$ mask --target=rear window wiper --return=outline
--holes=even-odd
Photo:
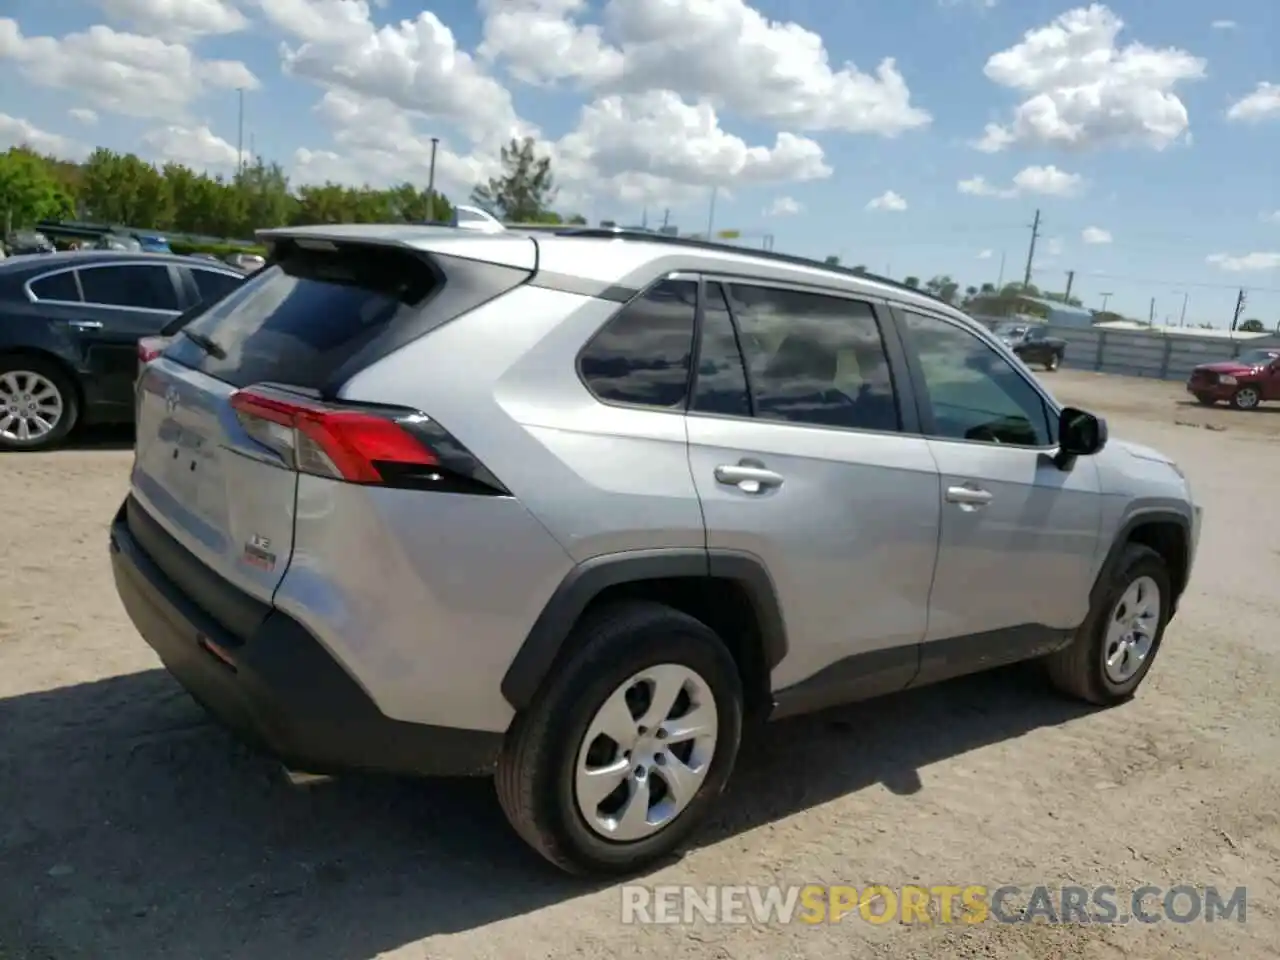
[[[226,352],[224,348],[211,338],[197,332],[192,332],[186,328],[178,332],[189,339],[212,357],[219,360],[226,358]]]

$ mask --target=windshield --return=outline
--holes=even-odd
[[[994,331],[998,336],[1011,338],[1022,335],[1026,330],[1025,325],[1015,324],[1001,324],[996,327]]]
[[[1280,350],[1273,350],[1255,349],[1241,354],[1236,358],[1239,363],[1250,366],[1260,366],[1269,364],[1274,360],[1280,357]]]

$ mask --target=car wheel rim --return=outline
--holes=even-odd
[[[634,842],[655,835],[677,818],[688,806],[706,778],[715,752],[718,733],[718,712],[710,686],[696,671],[679,664],[660,664],[637,673],[616,688],[594,714],[580,746],[575,769],[575,799],[579,813],[593,832],[614,842]]]
[[[0,375],[0,437],[13,441],[28,442],[39,440],[52,432],[64,417],[65,405],[61,392],[49,378],[32,371],[14,370]]]
[[[1110,616],[1103,651],[1103,664],[1107,679],[1116,684],[1124,684],[1133,678],[1142,668],[1150,654],[1159,625],[1161,606],[1160,588],[1150,576],[1138,577],[1131,583],[1114,606]]]
[[[1250,408],[1257,405],[1258,400],[1258,396],[1256,392],[1249,387],[1238,392],[1237,397],[1238,404],[1243,407]]]

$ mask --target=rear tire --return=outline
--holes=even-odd
[[[531,708],[516,718],[497,766],[496,785],[500,805],[517,834],[547,860],[571,874],[614,876],[634,873],[681,850],[721,795],[732,771],[741,738],[744,696],[736,663],[719,637],[700,621],[656,602],[634,601],[605,607],[585,617],[567,641],[574,653],[557,668]],[[672,713],[661,710],[664,699],[656,697],[647,705],[631,697],[680,690]],[[683,719],[692,728],[696,709],[705,736],[683,739],[675,724]],[[633,723],[663,719],[640,739],[626,743]],[[594,782],[607,784],[617,779],[617,788],[600,799],[584,796]],[[683,782],[687,797],[670,784]],[[619,731],[615,740],[605,729]]]
[[[1166,561],[1156,552],[1144,545],[1127,544],[1099,599],[1070,645],[1045,659],[1050,680],[1058,690],[1092,704],[1110,706],[1130,700],[1146,676],[1158,652],[1171,610],[1172,582]]]
[[[79,415],[78,397],[72,380],[57,363],[37,356],[14,355],[0,357],[0,451],[32,451],[47,450],[60,444],[75,426]]]
[[[1053,354],[1049,359],[1045,365],[1046,370],[1050,372],[1056,371],[1060,365],[1061,361],[1061,357],[1057,354]]]

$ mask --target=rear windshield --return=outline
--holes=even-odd
[[[346,361],[375,337],[400,320],[413,315],[438,284],[437,275],[427,261],[397,249],[350,245],[320,252],[290,245],[280,250],[274,263],[251,277],[242,286],[182,327],[194,336],[178,336],[164,354],[168,358],[241,388],[257,382],[275,382],[320,390]]]

